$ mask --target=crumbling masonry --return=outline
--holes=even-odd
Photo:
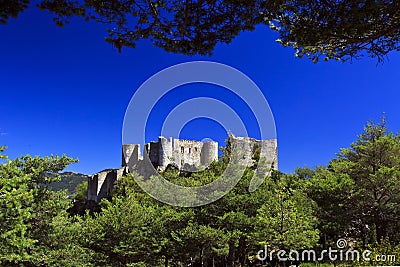
[[[218,143],[213,141],[207,142],[201,142],[189,140],[184,140],[169,138],[159,137],[157,142],[151,142],[145,145],[144,153],[146,153],[152,164],[158,171],[162,171],[166,169],[168,165],[173,165],[179,169],[192,170],[194,171],[201,166],[206,166],[213,161],[218,159]],[[131,168],[139,163],[143,158],[140,154],[140,145],[129,144],[123,145],[122,162],[122,166]]]
[[[143,152],[144,158],[141,154],[141,148],[139,144],[124,144],[122,147],[122,168],[118,169],[108,169],[91,176],[88,179],[88,200],[98,202],[103,198],[109,196],[114,186],[120,178],[131,170],[136,170],[140,174],[144,176],[154,170],[163,171],[169,166],[173,166],[183,171],[193,172],[201,168],[207,167],[212,162],[218,160],[218,143],[213,141],[205,142],[159,137],[157,142],[151,142],[145,145]],[[266,148],[268,152],[266,156],[267,162],[271,164],[272,168],[277,169],[277,139],[265,140],[257,140],[253,138],[245,137],[236,137],[230,136],[229,141],[236,151],[240,151],[240,155],[236,158],[234,163],[239,164],[248,165],[252,163],[254,154],[258,148],[262,147]],[[146,170],[145,164],[142,164],[144,160],[148,160],[152,163],[154,169],[150,170]]]

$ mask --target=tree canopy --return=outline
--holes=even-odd
[[[258,252],[266,246],[271,250],[320,250],[334,247],[339,237],[354,240],[357,248],[372,250],[371,258],[375,255],[396,255],[395,259],[384,263],[388,265],[398,265],[400,261],[400,135],[388,131],[383,118],[380,123],[368,123],[356,141],[347,148],[342,149],[326,166],[320,166],[314,170],[306,168],[296,170],[294,174],[286,174],[276,171],[267,177],[257,190],[250,193],[248,189],[255,171],[255,166],[247,167],[237,185],[222,198],[205,206],[186,208],[167,205],[154,199],[143,191],[136,182],[137,173],[130,173],[119,180],[109,198],[102,200],[96,208],[84,205],[87,200],[87,183],[81,184],[76,191],[73,208],[64,191],[52,191],[50,184],[60,180],[59,172],[76,160],[63,156],[39,157],[23,156],[10,161],[3,153],[5,147],[0,147],[0,266],[199,266],[279,266],[276,256],[263,262],[257,259]],[[230,149],[227,145],[221,160],[213,163],[205,170],[190,174],[171,168],[161,174],[176,185],[197,186],[214,181],[227,165]],[[377,265],[382,264],[376,261],[355,261],[350,263],[355,266]],[[330,259],[325,259],[321,261],[327,263]],[[292,262],[297,265],[305,262]]]
[[[229,43],[242,32],[254,30],[257,25],[268,25],[279,34],[278,42],[285,46],[294,47],[297,58],[305,56],[316,62],[320,59],[328,60],[332,59],[344,61],[366,55],[383,61],[390,51],[399,51],[400,25],[400,2],[384,0],[367,0],[347,1],[317,0],[313,1],[299,0],[290,1],[286,0],[270,1],[253,0],[249,1],[205,0],[171,0],[115,1],[93,0],[80,1],[76,0],[42,0],[36,6],[52,13],[56,24],[60,26],[67,24],[72,17],[80,17],[107,25],[107,34],[106,41],[112,44],[121,52],[122,47],[135,47],[138,40],[147,39],[154,45],[170,52],[192,55],[210,55],[218,43]],[[30,6],[30,0],[10,0],[0,2],[0,22],[6,24],[10,17],[14,17]]]

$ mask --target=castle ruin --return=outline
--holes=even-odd
[[[91,176],[88,179],[88,200],[98,202],[103,198],[109,196],[114,186],[121,177],[134,170],[144,177],[150,177],[155,171],[162,172],[169,166],[173,166],[181,171],[194,172],[201,168],[205,168],[212,162],[218,160],[218,143],[213,141],[203,142],[171,138],[159,137],[157,142],[152,142],[145,144],[142,155],[140,144],[124,144],[122,147],[122,168],[118,169],[108,169]],[[271,165],[273,169],[278,169],[277,160],[277,139],[265,140],[257,140],[253,138],[245,137],[238,137],[230,136],[228,140],[232,147],[232,151],[236,151],[240,154],[233,157],[233,163],[250,166],[254,161],[254,155],[259,148],[263,147],[267,151],[266,156],[264,152],[265,160]],[[149,169],[145,161],[150,161],[154,168]]]
[[[213,161],[218,161],[218,143],[213,141],[201,142],[190,140],[183,140],[171,138],[167,139],[164,137],[159,137],[157,142],[151,142],[145,145],[144,151],[156,170],[160,171],[164,171],[168,165],[172,165],[181,170],[196,171],[199,167],[206,166]],[[122,146],[122,166],[131,168],[139,163],[143,158],[140,154],[140,144],[127,144]]]

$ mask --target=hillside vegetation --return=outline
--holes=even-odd
[[[37,157],[25,156],[12,160],[5,159],[5,155],[0,153],[3,162],[0,167],[0,266],[198,266],[286,266],[308,262],[314,263],[313,259],[305,260],[278,261],[277,254],[260,262],[257,256],[262,249],[287,251],[313,249],[320,252],[324,249],[337,247],[337,240],[344,240],[360,251],[367,249],[371,250],[370,261],[358,260],[347,261],[338,259],[333,261],[326,257],[319,261],[327,264],[361,266],[373,266],[382,265],[374,256],[381,255],[394,255],[383,265],[400,265],[400,135],[388,131],[384,119],[379,123],[369,122],[355,142],[348,147],[340,150],[327,166],[320,166],[315,169],[299,168],[292,175],[274,171],[255,192],[250,193],[248,189],[256,168],[248,166],[236,187],[220,199],[208,205],[194,208],[173,207],[159,202],[141,190],[134,178],[140,179],[136,173],[127,175],[120,180],[109,199],[104,199],[97,207],[85,210],[87,184],[81,184],[73,201],[68,201],[65,192],[52,190],[47,185],[58,181],[57,189],[67,185],[72,188],[73,181],[81,180],[73,174],[57,174],[75,160],[67,157]],[[197,186],[215,181],[224,170],[228,162],[230,149],[226,146],[222,159],[210,165],[208,169],[182,177],[178,170],[171,169],[162,174],[171,182],[187,186]]]

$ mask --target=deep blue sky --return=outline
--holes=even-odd
[[[37,155],[64,154],[79,158],[80,162],[67,169],[90,174],[106,168],[120,167],[121,157],[121,131],[125,110],[136,89],[149,77],[166,67],[179,63],[196,60],[211,60],[235,67],[250,77],[264,93],[275,116],[279,146],[279,166],[282,171],[291,172],[297,167],[314,167],[328,162],[343,147],[348,147],[362,131],[363,125],[370,119],[378,120],[382,113],[386,113],[390,130],[397,132],[400,128],[399,81],[400,67],[400,54],[391,53],[388,61],[378,66],[376,60],[367,58],[349,63],[332,62],[315,64],[306,59],[295,59],[292,48],[284,48],[273,41],[277,38],[275,33],[265,27],[258,27],[255,31],[243,33],[228,45],[218,45],[212,57],[190,57],[168,53],[144,41],[140,42],[135,50],[124,48],[121,55],[103,40],[106,34],[102,25],[75,20],[64,28],[56,27],[48,14],[35,9],[29,9],[5,26],[0,26],[0,94],[0,145],[8,145],[7,154],[12,158],[25,154]],[[200,139],[208,136],[220,141],[225,137],[221,127],[217,123],[204,120],[195,120],[184,127],[181,137]],[[164,101],[166,106],[181,99],[202,95],[202,88],[191,85],[184,90],[172,92]],[[159,122],[154,116],[151,134],[156,138]],[[239,103],[236,107],[247,117],[245,109]],[[214,90],[220,99],[225,97]]]

